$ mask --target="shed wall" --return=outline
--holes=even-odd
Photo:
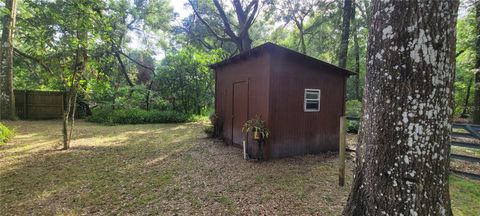
[[[247,82],[248,99],[247,112],[248,119],[255,117],[255,115],[259,115],[263,119],[267,121],[269,114],[269,82],[270,58],[268,54],[263,53],[258,56],[227,65],[216,69],[215,71],[216,75],[216,112],[223,121],[223,127],[222,134],[227,144],[232,144],[232,129],[233,117],[232,113],[233,107],[233,87],[234,83],[243,82]]]
[[[271,136],[269,140],[270,145],[268,149],[271,158],[277,158],[289,156],[308,154],[312,154],[329,151],[338,151],[339,133],[339,118],[344,112],[345,77],[329,69],[313,65],[285,53],[277,53],[272,55],[272,65],[270,106],[270,122]],[[304,90],[307,88],[321,90],[320,112],[304,112]]]

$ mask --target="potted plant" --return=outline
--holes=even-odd
[[[258,141],[259,140],[265,140],[267,139],[269,135],[269,131],[264,121],[259,118],[261,117],[257,116],[254,118],[249,120],[243,125],[242,132],[246,134],[248,134],[248,132],[252,132],[253,136],[253,139]]]

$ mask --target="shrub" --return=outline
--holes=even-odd
[[[204,128],[204,132],[208,135],[209,138],[211,138],[215,137],[215,130],[213,126],[208,126]]]
[[[115,110],[103,108],[97,108],[99,109],[94,109],[91,116],[87,118],[87,121],[99,123],[110,124],[136,124],[159,123],[181,123],[189,121],[189,116],[181,113],[170,111],[148,111],[140,109],[115,109]]]
[[[8,141],[13,135],[13,131],[11,130],[7,127],[1,123],[0,124],[0,145],[1,145]]]
[[[361,117],[361,111],[362,105],[360,101],[356,100],[350,100],[346,102],[346,116],[353,117]],[[359,129],[359,121],[355,120],[347,120],[347,132],[350,133],[358,133]]]
[[[358,100],[350,100],[346,102],[346,116],[355,117],[360,117],[361,115],[362,103]]]
[[[359,121],[349,120],[347,120],[347,132],[350,133],[358,133],[359,129]]]

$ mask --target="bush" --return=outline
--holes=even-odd
[[[213,126],[207,126],[209,127],[204,128],[204,132],[207,134],[209,138],[211,138],[215,137],[215,130]]]
[[[347,132],[350,133],[356,133],[354,134],[358,133],[359,129],[359,121],[349,120],[347,120]]]
[[[140,109],[115,109],[115,110],[103,108],[97,108],[99,109],[94,109],[91,116],[87,118],[87,121],[98,123],[111,124],[137,124],[160,123],[181,123],[189,121],[189,116],[181,113],[170,111],[148,111]]]
[[[1,123],[0,124],[0,145],[1,145],[8,141],[13,135],[13,131],[11,130],[7,127]]]
[[[353,117],[360,117],[361,115],[362,103],[358,100],[350,100],[346,102],[346,116]]]
[[[362,105],[360,101],[356,100],[350,100],[346,102],[346,116],[353,117],[361,117],[361,113]],[[347,120],[347,132],[350,133],[358,133],[359,129],[359,121],[355,120]]]

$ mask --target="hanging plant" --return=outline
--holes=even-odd
[[[269,135],[269,130],[266,126],[266,124],[258,115],[254,118],[249,120],[243,125],[242,132],[246,134],[247,134],[252,131],[253,135],[253,139],[256,140],[264,140],[268,139]]]

